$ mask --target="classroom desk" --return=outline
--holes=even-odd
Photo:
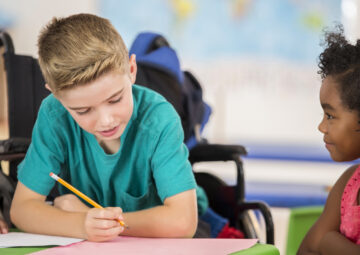
[[[280,255],[279,251],[275,246],[266,244],[255,244],[254,246],[248,249],[236,252],[231,254],[232,255]],[[50,248],[55,246],[46,246],[44,247],[24,247],[4,248],[0,248],[0,254],[3,255],[20,255],[27,254],[38,251]]]
[[[256,244],[250,248],[236,252],[230,254],[232,255],[280,255],[279,251],[274,245],[264,244],[260,244],[258,243]],[[39,247],[18,247],[4,248],[0,248],[0,255],[20,255],[27,254],[47,249],[52,248],[57,246],[41,246]],[[20,230],[12,228],[9,232],[17,232]]]

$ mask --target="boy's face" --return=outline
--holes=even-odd
[[[56,96],[78,124],[82,128],[88,132],[94,134],[99,142],[106,142],[114,140],[118,140],[124,131],[131,117],[133,110],[132,85],[135,81],[136,77],[136,67],[135,56],[130,57],[130,71],[127,73],[122,73],[118,70],[114,70],[103,75],[94,81],[88,83],[71,89],[59,92]]]
[[[332,76],[328,76],[323,81],[320,91],[320,100],[324,113],[324,115],[322,120],[318,127],[320,131],[324,134],[324,139],[325,145],[330,154],[331,158],[335,161],[350,161],[360,157],[360,126],[358,122],[359,120],[357,111],[352,111],[343,105],[337,87],[337,83]]]

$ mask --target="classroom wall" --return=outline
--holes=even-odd
[[[11,35],[14,41],[15,49],[16,53],[32,55],[33,56],[37,54],[36,44],[37,42],[37,37],[41,28],[55,16],[65,16],[81,12],[96,13],[98,9],[97,4],[97,0],[79,0],[75,1],[67,0],[58,1],[52,0],[33,0],[29,1],[25,0],[0,0],[0,16],[3,16],[0,20],[2,26],[1,27],[6,29]]]
[[[0,29],[6,30],[12,37],[16,53],[34,56],[37,56],[37,48],[36,50],[37,37],[40,30],[53,16],[65,16],[76,13],[81,12],[97,13],[98,8],[96,0],[82,0],[72,1],[68,0],[60,1],[33,0],[29,1],[23,0],[14,0],[10,1],[6,0],[0,0]],[[1,58],[0,65],[0,137],[5,138],[9,134],[5,123],[7,119],[7,105],[5,96],[6,92],[6,77],[3,71],[3,62]]]
[[[202,84],[206,101],[212,106],[213,112],[210,121],[205,130],[205,135],[210,141],[232,143],[270,145],[276,146],[280,145],[299,146],[322,146],[321,134],[316,129],[323,113],[317,100],[321,81],[317,75],[317,58],[321,51],[320,43],[323,27],[342,21],[342,0],[293,1],[287,0],[269,1],[265,0],[243,1],[213,1],[210,6],[206,0],[153,1],[139,0],[135,4],[124,1],[118,4],[112,0],[103,0],[99,13],[112,20],[115,26],[123,35],[125,41],[129,46],[140,30],[156,30],[164,34],[179,53],[184,68],[192,70]],[[349,18],[345,22],[347,33],[353,33],[357,27],[353,19]],[[355,1],[345,0],[347,9],[354,10]],[[218,17],[215,21],[214,16]]]
[[[192,70],[203,86],[205,100],[213,107],[213,113],[205,131],[205,135],[210,141],[249,144],[254,143],[267,144],[316,145],[322,146],[321,134],[316,129],[322,115],[318,100],[318,95],[321,82],[317,74],[316,59],[310,64],[285,61],[283,59],[263,58],[256,56],[236,57],[229,54],[220,58],[204,59],[195,58],[191,55],[186,55],[181,49],[192,49],[192,44],[182,48],[177,48],[183,68]],[[102,15],[108,13],[104,7],[105,3],[108,8],[120,4],[136,6],[136,2],[120,1],[80,0],[76,1],[16,0],[11,1],[0,0],[0,22],[6,26],[14,41],[16,52],[36,56],[36,41],[40,28],[54,16],[63,16],[80,12],[88,12]],[[360,5],[358,0],[343,0],[343,9],[354,10],[347,16],[342,17],[349,38],[356,38],[359,34],[359,16],[356,11]],[[112,8],[115,13],[109,16],[119,30],[124,36],[125,41],[129,46],[137,31],[135,22],[121,20],[120,26],[116,17],[121,18],[123,12],[132,12],[125,8]],[[178,1],[162,0],[155,0],[151,2],[156,6],[166,2],[170,4],[185,3],[189,4],[178,7],[182,10],[181,14],[185,13],[193,4],[194,8],[200,8],[201,0]],[[165,14],[159,15],[148,13],[142,8],[135,6],[139,15],[135,21],[139,23],[150,19],[167,18]],[[186,23],[175,20],[173,25],[185,34]],[[176,46],[179,45],[181,38],[170,34],[168,39]],[[266,29],[259,28],[258,33],[266,32]],[[131,38],[127,35],[126,31],[132,31]],[[224,44],[227,38],[218,38]],[[199,31],[199,36],[203,35],[205,31]],[[233,11],[239,12],[243,10],[239,8]],[[178,12],[177,18],[183,18]],[[244,1],[249,3],[258,1]],[[245,43],[247,38],[242,39]]]
[[[293,64],[288,62],[272,60],[262,61],[254,59],[233,59],[227,60],[193,64],[189,67],[201,80],[202,84],[206,84],[205,91],[205,97],[213,107],[214,112],[206,134],[216,141],[237,142],[244,144],[251,143],[301,145],[312,145],[321,142],[321,135],[317,130],[317,125],[323,114],[319,103],[318,96],[321,81],[317,75],[315,67]]]

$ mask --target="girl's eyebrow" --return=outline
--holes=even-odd
[[[122,93],[123,92],[123,88],[113,94],[103,101],[104,102],[105,102],[118,95]],[[69,109],[74,110],[80,110],[89,108],[91,107],[86,106],[83,106],[79,107],[68,107]]]
[[[323,109],[330,110],[335,110],[334,107],[327,103],[322,103],[321,105]]]

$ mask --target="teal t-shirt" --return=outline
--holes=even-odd
[[[199,215],[203,214],[207,207],[207,200],[204,191],[196,185],[191,166],[188,160],[188,151],[183,142],[183,132],[180,119],[173,107],[159,94],[141,86],[133,85],[132,90],[133,94],[134,108],[131,118],[121,137],[121,145],[118,152],[114,154],[106,154],[93,135],[80,128],[68,112],[54,96],[50,95],[42,102],[33,131],[31,144],[25,158],[19,166],[18,171],[18,180],[32,190],[43,195],[48,195],[55,182],[49,175],[50,171],[57,174],[85,194],[105,207],[112,206],[119,206],[126,212],[139,210],[161,205],[166,198],[187,190],[196,188],[197,192]],[[58,185],[61,194],[70,193],[65,187]]]

